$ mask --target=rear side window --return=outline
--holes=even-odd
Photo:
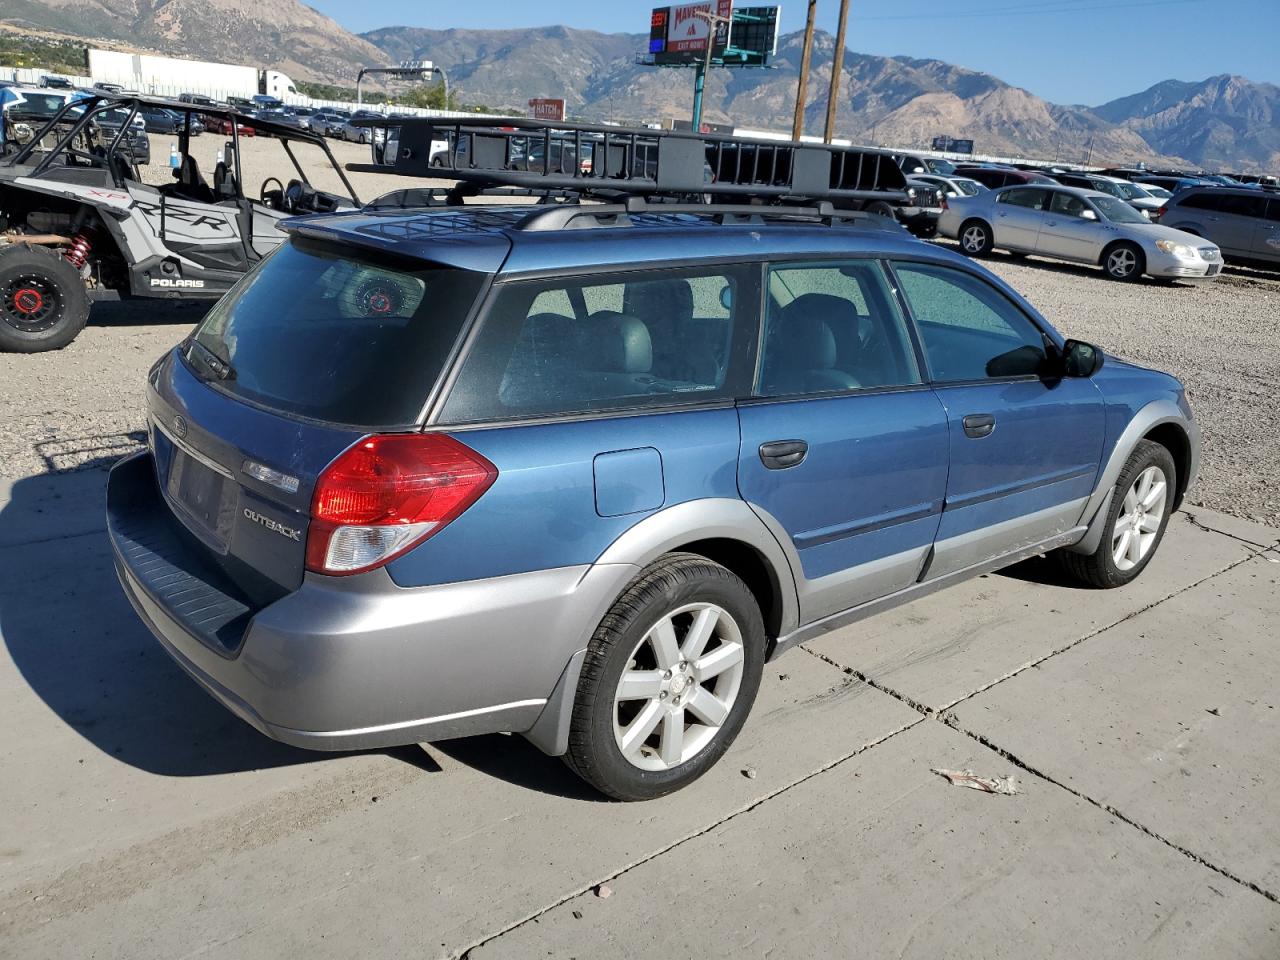
[[[1263,217],[1267,200],[1265,196],[1248,196],[1236,194],[1225,194],[1220,196],[1218,209],[1222,214],[1256,218]]]
[[[1049,198],[1049,191],[1036,188],[1015,188],[1001,194],[998,202],[1038,210],[1044,210]]]
[[[461,423],[584,413],[639,407],[699,403],[745,395],[749,387],[759,296],[758,265],[681,270],[659,270],[537,281],[515,281],[498,284],[480,329],[442,411],[442,423]]]
[[[758,393],[763,396],[785,396],[920,384],[921,380],[907,329],[877,261],[852,261],[841,263],[775,265],[769,273],[766,323]]]
[[[186,357],[196,372],[222,390],[272,409],[323,421],[373,428],[415,424],[484,282],[484,274],[413,262],[398,263],[381,254],[376,261],[335,247],[294,239],[285,243],[223,298],[197,327]]]
[[[979,277],[964,271],[920,263],[893,264],[901,289],[916,320],[933,379],[940,382],[969,381],[1038,374],[1046,360],[1043,335],[1031,319],[998,290]]]

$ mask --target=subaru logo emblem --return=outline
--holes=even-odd
[[[174,417],[172,425],[175,436],[179,439],[185,438],[188,431],[188,424],[184,417],[180,415]]]

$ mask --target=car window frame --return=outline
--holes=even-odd
[[[884,265],[904,313],[912,329],[913,337],[917,343],[922,368],[930,388],[1021,382],[1044,382],[1051,378],[1041,374],[1024,374],[951,380],[944,380],[936,377],[925,348],[919,319],[912,308],[898,276],[897,267],[901,264],[921,265],[965,275],[983,284],[1005,301],[1039,333],[1047,356],[1050,354],[1050,343],[1055,350],[1060,349],[1057,339],[1044,323],[1005,291],[978,272],[953,264],[913,257],[894,256],[886,259]]]
[[[857,254],[780,256],[761,261],[760,298],[757,320],[757,341],[750,395],[739,399],[739,405],[798,401],[914,391],[932,388],[923,350],[916,328],[904,311],[901,294],[882,254],[868,253],[864,255]],[[877,267],[886,286],[891,304],[896,306],[905,331],[920,383],[888,385],[781,394],[765,394],[760,392],[763,369],[767,311],[769,307],[769,278],[771,270],[778,267],[802,268],[806,266],[818,267],[853,262],[867,262]]]
[[[677,400],[682,394],[655,395],[641,403],[583,411],[507,416],[455,423],[443,422],[442,416],[460,377],[504,289],[513,283],[579,282],[584,285],[609,283],[608,278],[732,267],[740,269],[755,282],[757,296],[744,298],[744,307],[751,311],[745,322],[755,326],[741,338],[747,346],[745,359],[731,356],[730,364],[738,363],[746,368],[739,371],[740,381],[750,391],[757,369],[763,324],[765,261],[759,258],[723,257],[683,259],[657,264],[650,262],[576,266],[570,269],[535,270],[496,275],[486,288],[464,330],[458,346],[444,375],[439,378],[436,391],[422,418],[425,428],[454,432],[508,426],[529,426],[731,408],[751,395],[741,390],[710,399]],[[731,365],[726,372],[726,383],[732,382],[733,370]],[[738,345],[731,339],[730,352],[734,352]],[[576,314],[579,305],[572,303]]]
[[[1054,192],[1052,186],[1027,183],[1017,183],[1004,190],[997,196],[996,203],[1019,208],[1032,213],[1047,214],[1050,200],[1050,195]],[[1027,193],[1037,190],[1046,194],[1044,205],[1038,209],[1034,206],[1012,203],[1006,198],[1019,193]]]

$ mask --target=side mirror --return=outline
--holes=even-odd
[[[1091,221],[1096,221],[1098,218],[1097,214],[1091,209],[1085,208],[1080,213],[1080,218]]]
[[[1068,377],[1090,378],[1101,369],[1104,363],[1104,354],[1102,350],[1086,342],[1075,340],[1067,340],[1063,347],[1061,357],[1063,374]]]

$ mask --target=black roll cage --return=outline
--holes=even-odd
[[[184,114],[186,122],[179,136],[179,150],[184,156],[190,152],[190,118],[195,115],[216,117],[228,121],[233,148],[236,183],[241,184],[240,143],[239,128],[244,126],[280,140],[301,182],[311,187],[309,179],[290,146],[291,142],[308,143],[321,149],[355,205],[359,207],[360,201],[343,168],[336,160],[324,138],[293,127],[252,117],[228,108],[210,108],[195,104],[152,97],[94,94],[78,100],[69,101],[53,115],[29,142],[3,161],[3,165],[12,167],[25,164],[47,136],[60,126],[70,125],[39,161],[28,176],[40,177],[64,154],[89,161],[91,165],[106,167],[116,188],[124,188],[124,179],[113,161],[120,144],[126,137],[141,107],[149,106]],[[113,109],[126,109],[128,114],[102,155],[87,153],[71,146],[77,136],[86,130],[96,116]]]

